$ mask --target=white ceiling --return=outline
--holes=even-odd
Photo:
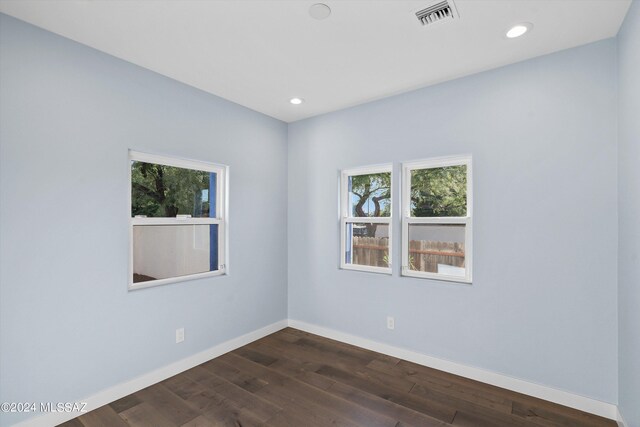
[[[120,1],[106,0],[0,0],[0,11],[120,58],[279,119],[290,122],[560,50],[615,36],[632,0],[455,0],[460,18],[423,27],[414,14],[436,0],[404,1],[294,0],[167,0],[163,1],[139,0]],[[534,26],[531,32],[518,39],[508,39],[503,35],[512,24],[530,21]],[[308,8],[319,1],[331,6],[332,15],[320,21],[309,17]],[[298,106],[290,105],[288,99],[301,96],[306,102]]]

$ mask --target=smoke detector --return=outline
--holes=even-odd
[[[444,0],[427,7],[415,13],[418,20],[423,26],[427,26],[437,22],[458,18],[459,16],[453,0]]]

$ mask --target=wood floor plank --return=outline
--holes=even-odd
[[[283,407],[287,415],[293,415],[294,417],[304,419],[312,425],[323,426],[330,426],[355,427],[358,425],[347,420],[332,411],[329,411],[315,403],[301,396],[284,391],[286,386],[279,386],[275,384],[271,384],[257,392],[260,396]]]
[[[312,341],[305,338],[301,338],[297,341],[293,343],[286,341],[280,339],[280,335],[276,335],[271,342],[270,340],[270,345],[281,349],[287,353],[293,354],[310,361],[323,364],[330,361],[343,369],[352,369],[364,367],[374,359],[372,358],[364,359],[358,356],[355,356],[347,352],[337,353],[329,349],[314,345],[309,345]]]
[[[222,402],[229,398],[225,396],[220,394],[213,390],[203,387],[203,390],[192,394],[185,400],[187,404],[195,410],[202,414],[207,411],[212,407],[218,405]]]
[[[296,341],[301,337],[291,332],[298,331],[292,328],[288,327],[267,336],[262,339],[266,341],[271,340],[275,338],[292,342]],[[255,342],[259,342],[259,340]]]
[[[58,425],[57,427],[86,427],[79,420],[79,418],[75,418],[73,419]]]
[[[258,425],[277,414],[281,409],[227,382],[221,378],[216,378],[212,373],[209,379],[200,378],[207,386],[201,383],[188,383],[189,393],[185,394],[186,403],[203,415],[206,420],[217,425],[233,425],[237,423],[244,425]]]
[[[319,364],[308,362],[300,362],[290,359],[264,342],[258,345],[249,345],[257,352],[266,352],[273,357],[280,356],[279,360],[268,367],[297,379],[310,385],[317,387],[343,399],[385,415],[389,418],[398,420],[405,426],[444,426],[446,423],[394,403],[343,384],[338,383],[314,372],[320,368]]]
[[[452,406],[458,411],[462,411],[468,414],[482,414],[488,411],[492,413],[504,415],[504,419],[508,419],[512,416],[510,404],[507,411],[502,408],[496,409],[484,405],[484,401],[479,399],[466,399],[460,398],[457,393],[449,393],[445,390],[436,387],[417,384],[411,392],[411,393],[422,397],[430,401]],[[482,401],[482,404],[477,404],[478,400]]]
[[[248,359],[252,360],[251,355],[242,352],[243,348],[248,348],[258,353],[262,353],[270,356],[278,360],[284,357],[289,360],[295,361],[301,364],[311,364],[322,365],[325,363],[319,363],[307,360],[307,359],[301,356],[300,352],[295,352],[296,346],[293,350],[283,346],[282,342],[275,339],[270,340],[262,340],[258,342],[251,343],[242,348],[233,351],[233,353],[238,354]]]
[[[234,408],[248,408],[251,416],[259,420],[266,421],[278,413],[282,411],[282,408],[262,398],[254,393],[255,389],[251,384],[248,388],[253,391],[249,391],[241,386],[254,383],[247,383],[243,375],[238,376],[235,368],[229,366],[229,370],[234,376],[230,378],[238,381],[237,384],[220,375],[226,373],[217,368],[218,375],[211,370],[205,369],[207,376],[202,371],[199,375],[201,384],[209,388],[209,399],[213,401],[216,406],[219,406],[218,400],[234,402]]]
[[[272,347],[265,343],[248,346],[256,353],[268,355],[274,358],[279,358],[273,363],[269,367],[282,374],[296,378],[301,381],[324,390],[327,389],[335,382],[314,372],[323,366],[313,362],[308,362],[288,355],[277,349]],[[242,356],[244,353],[234,351],[234,353]],[[244,357],[253,360],[250,356],[245,354]]]
[[[199,383],[186,376],[180,376],[176,377],[172,377],[171,379],[163,381],[162,384],[166,387],[172,392],[184,400],[188,400],[192,397],[207,391],[206,387]]]
[[[564,426],[574,426],[578,425],[588,427],[612,427],[617,426],[615,422],[610,420],[570,408],[565,407],[547,402],[534,400],[526,402],[516,400],[513,404],[513,414],[523,418],[535,425],[548,426],[546,425]]]
[[[113,409],[108,404],[93,411],[88,412],[79,417],[78,420],[86,427],[102,427],[107,426],[122,427],[126,427],[127,425]]]
[[[268,386],[255,393],[269,399],[273,399],[290,408],[298,406],[303,407],[308,415],[312,415],[317,421],[321,421],[325,425],[332,425],[327,423],[334,423],[340,425],[354,425],[387,426],[391,427],[395,426],[396,422],[380,414],[370,411],[365,408],[355,406],[346,401],[339,399],[316,388],[292,378],[280,374],[272,369],[264,367],[252,361],[230,353],[229,362],[236,366],[241,366],[243,370],[250,370],[255,375],[261,375],[269,382]],[[224,365],[220,365],[218,369],[224,369]]]
[[[181,425],[195,418],[200,414],[195,410],[185,403],[185,401],[173,393],[161,383],[159,383],[139,391],[135,393],[136,397],[142,401],[147,403],[154,407],[157,412],[176,425]]]
[[[263,424],[263,427],[298,427],[302,426],[307,427],[325,427],[325,424],[320,424],[306,416],[307,415],[302,415],[288,411],[283,411],[272,418]]]
[[[212,361],[209,361],[183,372],[181,375],[189,378],[194,381],[199,382],[209,380],[211,377],[211,372],[206,369],[207,363],[209,363]]]
[[[128,409],[141,403],[141,402],[136,396],[132,394],[124,397],[109,404],[113,410],[117,413],[123,412]]]
[[[324,348],[321,346],[310,347],[297,343],[311,341],[305,338],[296,343],[292,344],[277,342],[272,343],[273,346],[285,354],[292,354],[301,359],[305,359],[313,362],[356,374],[359,377],[376,381],[383,383],[390,387],[402,392],[409,392],[413,387],[415,383],[403,377],[398,377],[379,371],[368,368],[366,365],[373,361],[373,357],[362,358],[351,355],[347,352],[338,353],[328,348]]]
[[[313,403],[346,419],[359,425],[370,426],[385,426],[392,427],[397,424],[397,420],[379,411],[373,411],[368,408],[355,404],[352,402],[341,398],[331,393],[325,393],[322,388],[315,387],[314,383],[317,383],[317,378],[308,382],[302,381],[303,377],[299,378],[291,377],[285,387],[299,397],[304,398]],[[310,375],[318,375],[311,373],[306,373]],[[269,367],[270,371],[275,368]]]
[[[497,404],[501,404],[512,401],[518,394],[509,390],[483,383],[467,378],[413,363],[408,361],[402,360],[391,367],[380,361],[375,361],[369,364],[369,367],[373,369],[382,369],[393,372],[394,375],[402,375],[414,381],[425,385],[434,384],[439,384],[445,387],[457,388],[468,390],[472,390],[491,399]]]
[[[307,337],[303,337],[292,344],[317,351],[334,355],[334,357],[347,358],[351,359],[360,364],[365,365],[375,359],[376,354],[359,348],[345,345],[340,346],[338,344],[328,340],[320,340]]]
[[[368,350],[320,337],[309,334],[297,337],[299,339],[289,344],[318,351],[325,353],[329,353],[341,358],[352,360],[356,364],[365,365],[381,355],[378,353],[372,352]],[[282,341],[282,335],[275,335],[273,341]]]
[[[493,394],[510,399],[518,394],[509,390],[483,383],[467,378],[425,366],[416,364],[405,360],[402,360],[395,365],[397,369],[396,372],[404,372],[404,374],[412,378],[423,379],[427,381],[441,381],[445,384],[454,383],[468,387],[477,389],[485,393]]]
[[[265,366],[269,366],[279,359],[276,357],[272,357],[263,353],[254,351],[251,347],[246,346],[236,350],[235,353],[240,355],[257,363],[261,364]]]
[[[241,390],[232,390],[227,396],[215,391],[225,387],[225,381],[215,376],[207,370],[196,370],[197,374],[193,376],[197,378],[202,382],[197,382],[187,376],[183,376],[163,382],[167,388],[186,401],[187,404],[200,413],[208,412],[213,406],[219,406],[227,399],[235,403],[234,409],[239,409],[246,405],[256,404],[252,400],[253,396],[247,395],[240,397],[236,395]],[[261,408],[258,403],[255,408]],[[279,410],[279,408],[275,408],[274,412]]]
[[[212,406],[217,405],[224,401],[227,397],[217,393],[214,389],[194,381],[190,378],[185,376],[179,381],[175,381],[163,382],[170,390],[180,397],[193,409],[201,414],[209,410]],[[223,384],[222,380],[218,384]],[[202,376],[199,377],[204,380]]]
[[[217,425],[212,421],[208,419],[203,415],[201,415],[179,427],[217,427]]]
[[[391,375],[404,377],[416,382],[416,386],[412,390],[427,389],[436,391],[443,395],[452,397],[507,414],[510,414],[512,410],[512,400],[500,394],[492,393],[491,390],[482,390],[476,386],[469,386],[468,384],[460,383],[454,380],[450,381],[444,378],[412,370],[404,369],[396,365],[392,366],[376,360],[367,365],[371,369],[383,372]]]
[[[327,391],[327,392],[359,405],[384,414],[391,418],[396,419],[404,426],[427,427],[438,427],[450,425],[442,421],[380,397],[342,383],[336,381]]]
[[[388,364],[397,364],[401,359],[391,356],[386,355],[366,349],[327,338],[291,328],[287,328],[283,331],[294,336],[303,337],[342,349],[343,351],[347,351],[362,355],[365,358],[370,360],[375,359],[381,361],[383,361]]]
[[[181,388],[185,384],[192,382],[191,378],[184,374],[189,370],[187,370],[166,379],[159,383],[164,385],[168,388],[172,390]],[[202,365],[197,365],[200,366]]]
[[[570,408],[382,354],[290,328],[272,334],[65,423],[63,427],[211,427],[447,427],[616,427],[615,422]]]
[[[328,377],[334,380],[365,391],[372,394],[440,420],[449,423],[453,420],[456,410],[454,407],[431,401],[409,393],[400,392],[370,378],[365,378],[330,366],[326,366],[317,371],[317,373]]]
[[[235,369],[235,374],[233,383],[238,385],[242,388],[250,392],[256,391],[268,384],[265,380],[262,379],[248,373],[242,371],[238,369]],[[216,373],[215,365],[218,361],[217,358],[202,365],[206,369],[210,372]]]
[[[237,403],[231,400],[221,399],[215,405],[211,405],[204,413],[203,416],[217,426],[243,427],[262,426],[266,420],[258,418],[250,408]]]
[[[570,408],[505,389],[428,367],[420,365],[407,361],[402,360],[395,365],[397,371],[402,371],[419,383],[433,381],[442,384],[451,383],[472,390],[477,394],[484,396],[494,403],[500,404],[500,400],[509,401],[514,405],[518,402],[533,405],[544,412],[557,412],[561,414],[575,414],[569,417],[579,416],[579,420],[574,420],[572,425],[583,426],[601,426],[616,427],[616,422]],[[543,422],[543,417],[537,417],[529,415],[529,420],[532,426]],[[526,411],[519,414],[517,410],[513,412],[524,417]],[[379,366],[378,362],[372,362],[370,366]]]
[[[459,427],[520,427],[530,425],[523,420],[519,419],[515,416],[507,414],[494,412],[494,413],[478,411],[470,413],[458,410],[452,424]]]
[[[315,364],[301,365],[285,358],[282,358],[270,366],[270,368],[284,375],[289,376],[309,385],[326,391],[336,382],[328,378],[317,374],[315,371],[321,368]]]
[[[158,412],[154,406],[146,402],[140,404],[126,410],[119,414],[122,420],[126,421],[127,425],[134,427],[177,427],[177,425],[164,417]]]

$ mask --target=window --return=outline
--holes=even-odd
[[[224,274],[226,270],[225,262],[226,248],[226,167],[209,163],[171,158],[130,151],[130,261],[129,290],[198,278]]]
[[[391,274],[392,232],[391,213],[392,165],[362,168],[342,171],[341,179],[341,268]]]
[[[402,275],[407,276],[471,283],[472,279],[472,205],[471,158],[466,156],[434,159],[403,164],[402,212],[403,216],[402,245]]]

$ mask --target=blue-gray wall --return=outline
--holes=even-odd
[[[289,128],[289,317],[606,401],[617,403],[617,153],[616,40],[611,39],[291,124]],[[393,162],[397,179],[400,161],[466,153],[473,154],[474,180],[474,284],[469,286],[429,280],[399,277],[400,241],[394,241],[394,276],[338,270],[338,170],[348,167]],[[395,315],[395,331],[386,330],[386,315]],[[396,218],[393,224],[399,232],[400,221]],[[396,184],[394,204],[399,198]]]
[[[0,401],[60,402],[77,400],[286,317],[287,128],[286,124],[0,14],[0,324]],[[230,165],[230,225],[231,275],[127,292],[128,238],[128,148]],[[186,342],[175,345],[175,328],[185,327]],[[23,417],[3,414],[1,425],[12,424]]]
[[[640,427],[640,3],[634,0],[618,37],[619,143],[619,198],[618,202],[619,240],[619,408],[629,427]]]

